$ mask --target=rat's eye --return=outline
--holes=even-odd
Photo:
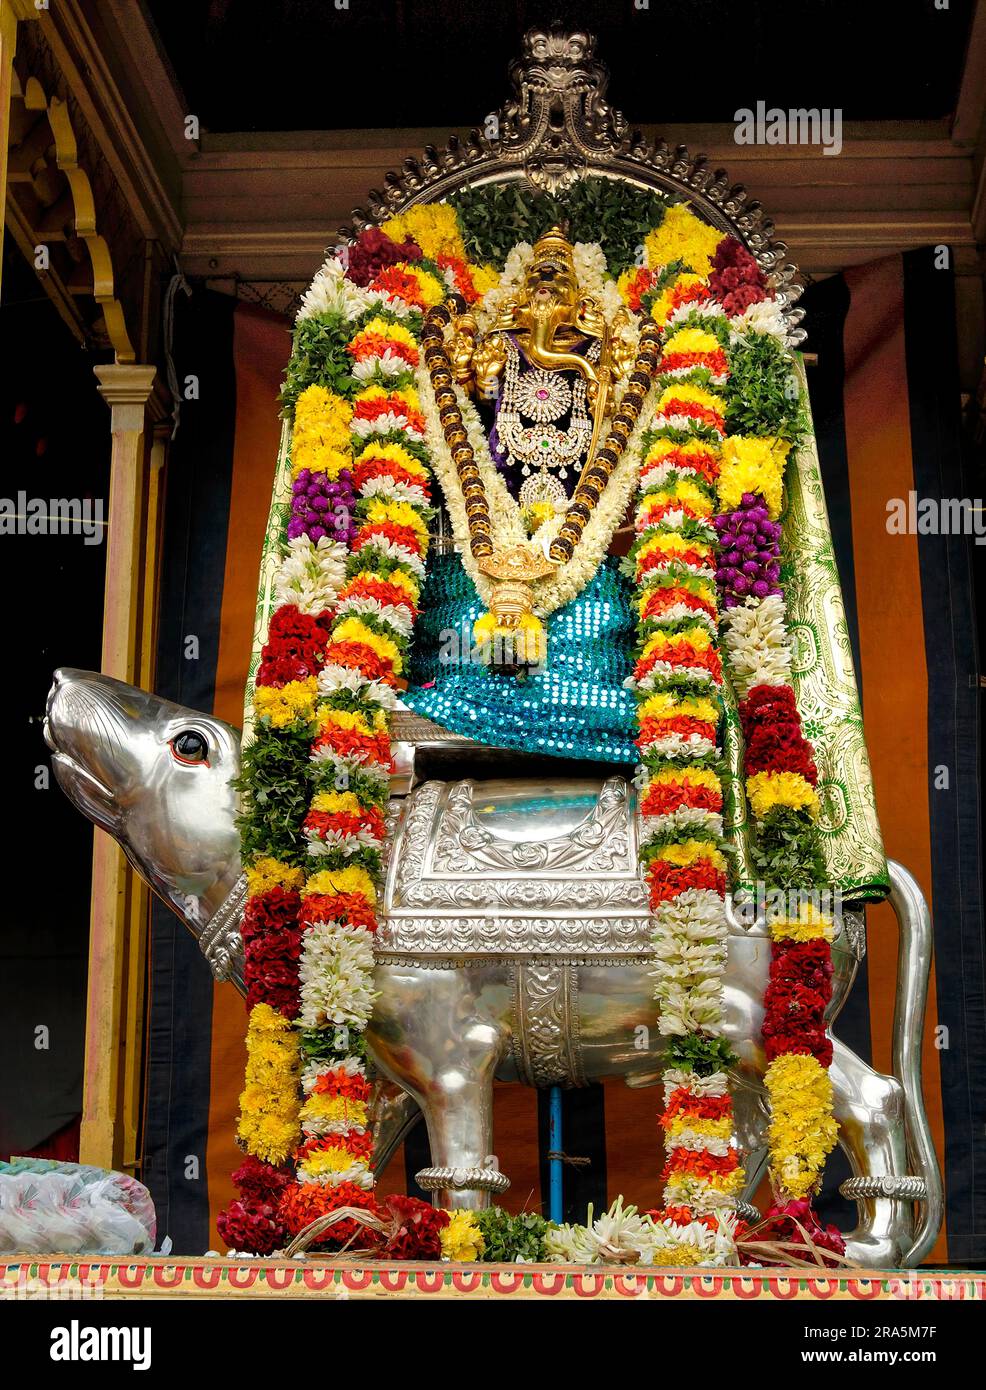
[[[204,735],[195,730],[182,730],[170,740],[170,746],[173,754],[177,760],[187,764],[207,763],[209,750],[207,741]]]

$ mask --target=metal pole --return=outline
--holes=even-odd
[[[562,1091],[560,1085],[552,1085],[549,1091],[549,1218],[556,1223],[561,1223],[563,1219],[563,1175],[562,1152],[563,1132],[562,1109]]]

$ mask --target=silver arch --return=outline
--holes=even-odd
[[[774,224],[742,185],[731,183],[725,170],[713,168],[704,155],[691,156],[686,146],[670,147],[662,140],[649,140],[606,101],[609,72],[595,54],[595,37],[587,33],[532,29],[525,35],[521,57],[510,65],[513,96],[487,120],[483,130],[473,129],[464,142],[453,135],[442,150],[429,145],[420,156],[407,156],[400,171],[387,174],[383,189],[369,192],[366,207],[353,210],[351,223],[340,229],[339,240],[350,243],[365,227],[378,224],[417,204],[438,201],[465,187],[524,181],[533,189],[556,193],[589,174],[668,194],[692,204],[708,222],[742,241],[770,281],[787,321],[792,346],[804,340],[803,310],[795,307],[803,289],[785,243],[774,238]]]

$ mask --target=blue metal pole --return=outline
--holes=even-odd
[[[559,1223],[563,1222],[563,1165],[561,1157],[563,1138],[562,1103],[562,1091],[560,1085],[552,1085],[549,1091],[549,1152],[551,1156],[549,1160],[549,1217],[554,1222]]]

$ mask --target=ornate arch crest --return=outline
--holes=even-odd
[[[365,227],[378,224],[417,204],[439,201],[464,188],[496,183],[526,183],[533,189],[558,195],[589,174],[668,194],[691,205],[710,224],[737,237],[753,255],[770,282],[787,321],[791,345],[804,341],[803,310],[795,307],[802,292],[796,265],[787,259],[787,244],[774,238],[774,224],[741,184],[731,184],[725,170],[713,168],[704,155],[691,156],[686,146],[669,147],[663,140],[652,141],[629,126],[622,113],[607,102],[608,68],[595,56],[595,38],[590,33],[531,30],[524,36],[522,56],[509,67],[513,93],[501,109],[487,119],[483,130],[473,129],[465,141],[453,135],[442,151],[429,145],[420,157],[408,156],[399,173],[388,173],[383,189],[369,192],[366,208],[354,209],[351,223],[339,230],[342,241],[352,241]]]

